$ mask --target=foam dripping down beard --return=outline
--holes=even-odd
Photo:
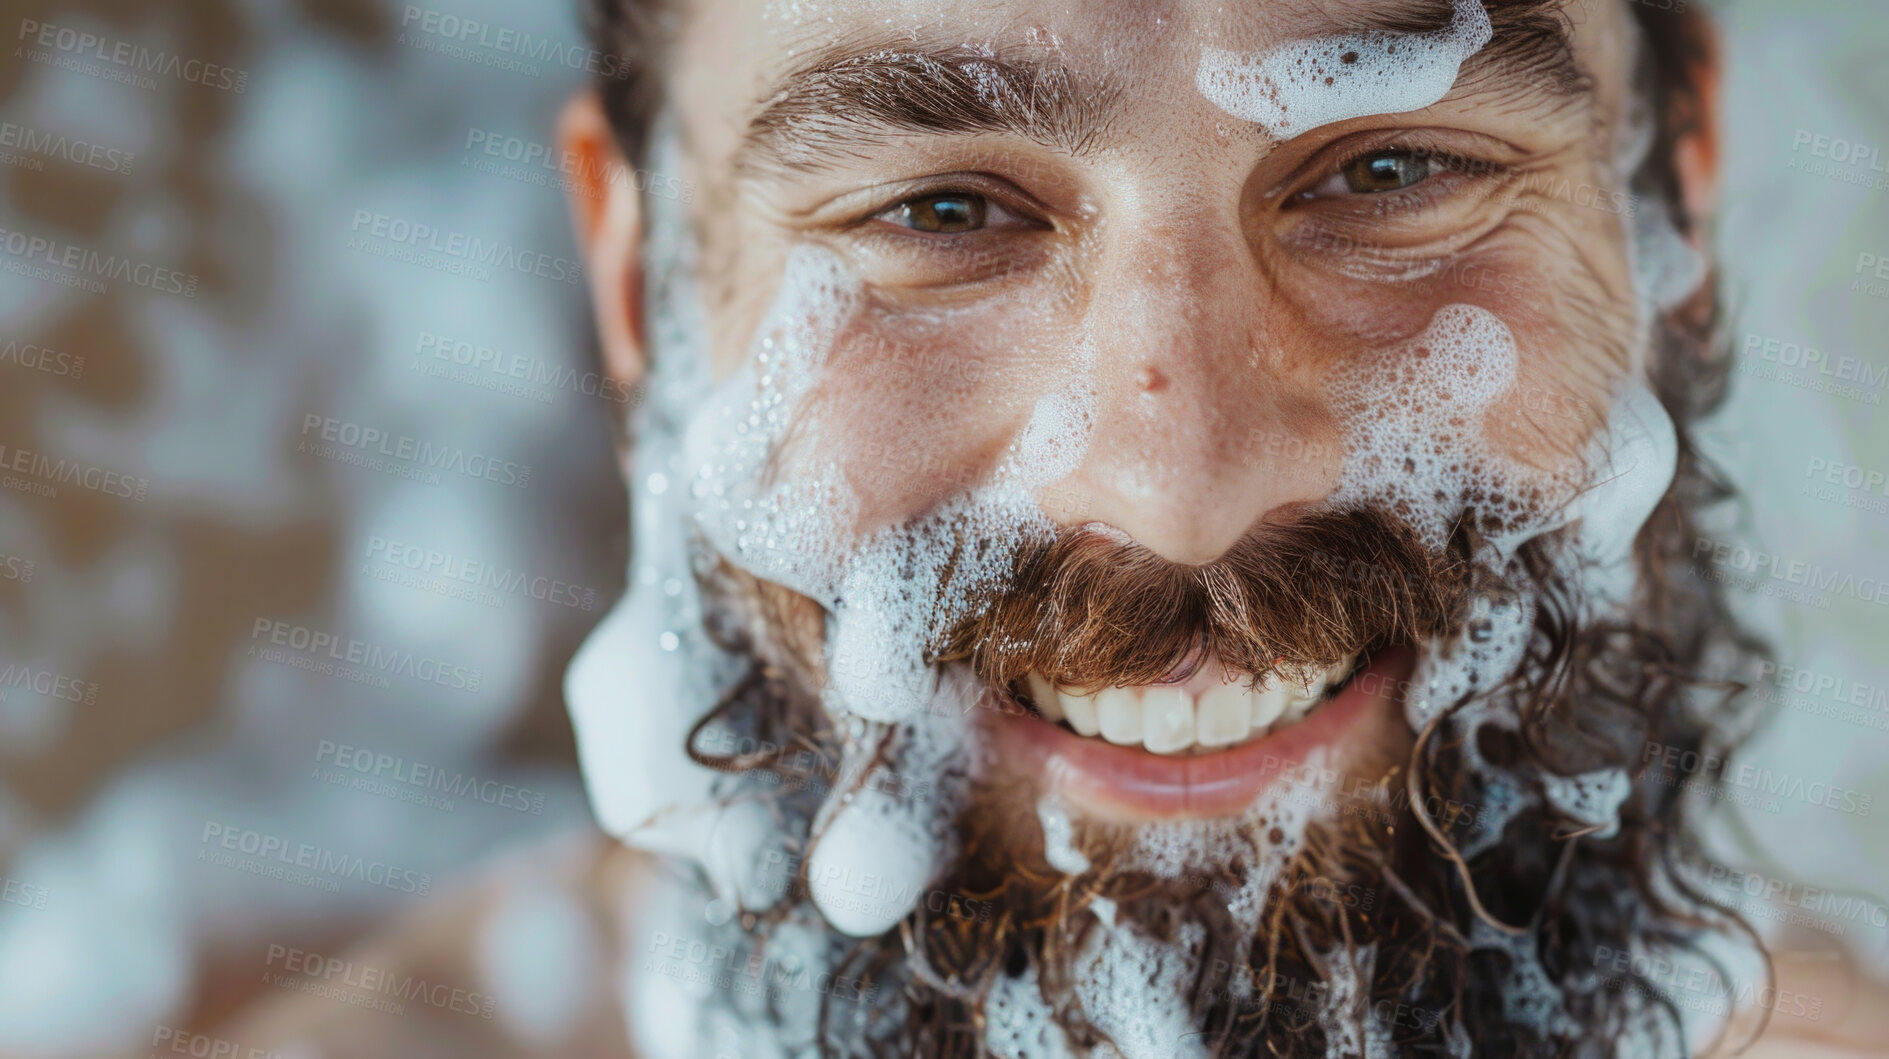
[[[1347,471],[1344,512],[1404,510],[1384,523],[1462,583],[1420,582],[1452,631],[1427,626],[1424,665],[1405,704],[1415,728],[1442,719],[1426,756],[1409,764],[1426,778],[1416,804],[1473,869],[1446,858],[1405,807],[1319,820],[1278,807],[1170,843],[1087,827],[1039,804],[1036,829],[992,829],[990,820],[1031,817],[965,768],[963,708],[983,685],[932,668],[989,601],[1000,607],[1030,558],[1059,539],[1028,496],[1079,463],[1085,412],[1080,387],[1050,396],[992,482],[914,522],[845,548],[814,548],[808,509],[845,510],[832,478],[771,487],[757,474],[819,363],[819,332],[844,313],[844,279],[821,265],[788,290],[832,295],[816,312],[785,298],[766,373],[721,389],[734,403],[693,423],[663,417],[713,398],[699,377],[700,350],[675,341],[657,356],[656,391],[638,448],[638,604],[663,584],[660,627],[682,643],[671,670],[701,675],[652,708],[675,716],[677,700],[722,706],[690,735],[699,759],[748,770],[701,785],[710,842],[691,844],[642,821],[663,799],[611,814],[633,841],[700,859],[716,899],[711,931],[736,951],[793,952],[797,961],[881,983],[873,1006],[823,994],[811,1019],[792,996],[709,998],[700,1024],[739,1025],[745,1056],[822,1040],[840,1054],[1047,1055],[1106,1038],[1123,1054],[1236,1054],[1263,1038],[1284,1054],[1348,1054],[1345,1042],[1476,1041],[1528,1055],[1530,1043],[1565,1039],[1586,1015],[1621,1010],[1550,981],[1530,945],[1479,923],[1535,923],[1556,906],[1592,940],[1632,941],[1634,914],[1620,894],[1647,895],[1642,805],[1613,782],[1673,695],[1648,680],[1648,658],[1672,654],[1659,634],[1624,620],[1617,605],[1596,614],[1575,567],[1627,563],[1621,542],[1556,528],[1582,519],[1521,506],[1463,519],[1397,488],[1370,443]],[[1616,511],[1638,526],[1671,477],[1670,423],[1632,392],[1621,402],[1630,444],[1605,444],[1595,467],[1638,452],[1638,492]],[[1446,360],[1468,360],[1507,330],[1464,306],[1431,327]],[[1545,836],[1596,822],[1611,844],[1569,867]],[[995,526],[1010,544],[965,561],[948,543]],[[1495,1011],[1463,1009],[1465,987],[1533,998]],[[1505,384],[1500,370],[1461,390],[1463,401],[1487,403]],[[1460,441],[1388,416],[1435,451]],[[1371,914],[1330,897],[1341,886],[1373,894]],[[1243,630],[1280,657],[1290,631]],[[752,415],[765,427],[746,438],[716,428]],[[1245,842],[1265,856],[1200,858]],[[1307,665],[1336,645],[1297,643]],[[1168,1023],[1143,1018],[1164,992]],[[1505,837],[1503,861],[1481,857]],[[959,605],[907,609],[943,597]],[[787,752],[813,752],[813,770]]]

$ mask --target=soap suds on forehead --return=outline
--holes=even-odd
[[[1445,97],[1455,83],[1461,64],[1490,41],[1493,28],[1480,0],[1457,0],[1450,26],[1428,33],[1369,32],[1290,42],[1258,54],[1244,54],[1213,47],[1205,48],[1196,71],[1196,86],[1205,98],[1232,116],[1257,123],[1276,139],[1287,139],[1325,125],[1367,115],[1402,113],[1428,107]]]

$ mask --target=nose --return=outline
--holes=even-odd
[[[1101,521],[1170,561],[1199,565],[1217,558],[1259,522],[1326,497],[1337,485],[1341,464],[1338,431],[1324,394],[1318,343],[1276,297],[1235,221],[1202,216],[1185,224],[1146,229],[1111,246],[1093,292],[1088,321],[1095,348],[1096,423],[1085,460],[1068,480],[1044,495],[1045,512],[1065,526]]]

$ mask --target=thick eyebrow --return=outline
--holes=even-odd
[[[1123,88],[1104,74],[1079,84],[1076,75],[1056,57],[1001,55],[967,45],[921,46],[909,41],[830,44],[782,77],[748,124],[734,160],[738,174],[773,168],[812,172],[842,158],[865,159],[899,133],[958,135],[1005,133],[1078,157],[1099,142],[1122,102]],[[1580,96],[1590,87],[1577,66],[1563,0],[1487,0],[1494,34],[1491,44],[1465,63],[1456,90],[1494,93],[1524,101]],[[1335,31],[1425,32],[1449,24],[1453,0],[1382,0],[1351,7],[1358,16],[1335,22]]]
[[[1571,100],[1589,95],[1594,85],[1577,60],[1573,39],[1573,25],[1564,12],[1572,8],[1584,9],[1592,0],[1488,0],[1486,5],[1494,32],[1490,44],[1464,63],[1454,92],[1487,92],[1501,95],[1516,104]]]
[[[1053,57],[1008,57],[962,45],[921,49],[906,42],[899,46],[834,46],[785,76],[749,124],[735,159],[737,172],[772,166],[811,171],[838,157],[865,158],[895,133],[958,134],[1007,133],[1076,157],[1084,153],[1102,136],[1119,103],[1120,89],[1105,77],[1081,85],[1065,64]]]

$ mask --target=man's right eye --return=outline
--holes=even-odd
[[[927,233],[948,234],[978,230],[986,227],[990,204],[984,196],[972,193],[946,192],[905,200],[878,215],[883,219],[913,230]]]

